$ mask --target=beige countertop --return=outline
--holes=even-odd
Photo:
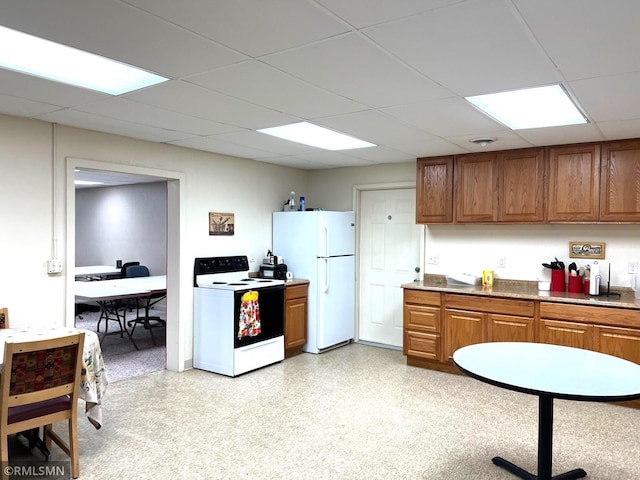
[[[640,300],[636,299],[632,290],[624,287],[612,287],[611,292],[620,293],[621,297],[601,295],[594,296],[564,292],[538,291],[537,282],[533,281],[509,280],[495,279],[493,288],[485,288],[480,285],[470,286],[448,285],[444,275],[425,275],[423,281],[401,284],[402,288],[409,289],[453,293],[465,295],[492,296],[506,298],[535,300],[582,305],[636,309],[640,311]]]
[[[309,280],[303,279],[299,279],[293,278],[295,279],[287,280],[285,282],[285,287],[290,286],[306,284],[309,284],[310,282]]]

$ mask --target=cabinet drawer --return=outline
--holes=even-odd
[[[528,317],[534,317],[534,301],[505,299],[489,296],[469,295],[445,294],[445,307],[463,310],[479,312],[495,313]]]
[[[583,322],[593,324],[601,324],[625,327],[636,327],[640,328],[640,311],[636,310],[616,308],[575,305],[569,305],[551,302],[540,302],[540,317],[543,318]]]
[[[438,292],[433,292],[420,290],[404,289],[404,303],[408,303],[424,305],[440,306],[441,298],[441,294]]]
[[[435,360],[440,360],[441,343],[439,334],[435,334],[411,331],[406,331],[405,336],[405,344],[403,350],[406,355]]]
[[[404,328],[407,330],[414,330],[440,333],[440,315],[441,309],[437,307],[419,305],[405,304],[404,311]]]
[[[288,300],[298,298],[306,298],[308,291],[308,284],[301,284],[299,285],[286,286],[285,291],[285,299]]]

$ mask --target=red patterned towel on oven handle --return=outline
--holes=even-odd
[[[238,330],[238,339],[257,336],[261,333],[259,298],[258,292],[253,290],[247,292],[242,295]]]

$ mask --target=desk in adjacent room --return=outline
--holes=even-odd
[[[553,402],[555,398],[569,400],[603,402],[634,400],[640,398],[640,365],[612,356],[588,350],[547,344],[518,342],[491,342],[471,345],[458,349],[453,356],[454,364],[464,373],[478,380],[498,387],[539,396],[538,476],[532,474],[500,457],[493,457],[492,462],[525,480],[544,479],[558,479],[567,480],[585,477],[587,472],[579,468],[552,478]]]
[[[108,302],[115,300],[121,300],[131,298],[144,298],[153,295],[166,295],[166,275],[155,276],[124,278],[113,280],[108,280],[97,282],[91,282],[75,281],[74,290],[75,297],[77,302],[95,301],[100,307],[102,315],[107,319],[107,324],[110,317],[110,313],[108,307]],[[122,323],[120,331],[112,333],[126,333],[136,349],[139,349],[126,326]],[[146,306],[146,313],[148,317],[149,302]],[[161,299],[156,298],[154,303]],[[124,316],[122,320],[126,322]],[[116,319],[120,322],[119,318]]]
[[[97,277],[101,279],[109,278],[121,274],[121,269],[113,266],[103,265],[94,265],[92,266],[85,266],[75,267],[74,274],[76,279],[81,278],[86,278],[93,279]]]
[[[98,430],[102,425],[102,411],[101,404],[108,382],[99,340],[96,333],[86,329],[54,328],[40,328],[28,329],[11,328],[7,329],[0,329],[0,362],[4,360],[5,341],[9,339],[22,342],[40,340],[72,334],[76,334],[80,331],[85,334],[81,380],[79,397],[85,401],[85,411],[88,419]],[[0,371],[2,367],[2,363],[0,363]]]

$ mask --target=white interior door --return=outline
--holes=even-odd
[[[415,188],[382,190],[365,190],[361,192],[360,200],[359,275],[359,339],[401,348],[403,339],[403,294],[400,284],[413,282],[417,274],[415,269],[420,266],[420,242],[422,227],[415,224]]]

